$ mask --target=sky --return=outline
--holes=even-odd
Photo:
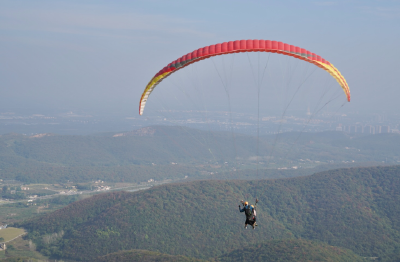
[[[232,40],[249,39],[277,40],[304,48],[325,58],[336,66],[347,80],[352,94],[352,101],[346,105],[345,110],[364,112],[383,110],[400,113],[400,72],[398,62],[400,58],[400,0],[294,1],[226,0],[202,1],[181,0],[87,1],[70,1],[42,0],[30,1],[0,0],[0,110],[28,108],[34,113],[39,110],[87,110],[97,112],[111,111],[137,116],[140,96],[149,80],[161,69],[173,60],[200,47]],[[218,107],[218,99],[227,95],[223,88],[217,86],[218,78],[207,74],[212,64],[208,61],[181,73],[169,82],[161,83],[154,92],[154,103],[150,98],[146,110],[156,110],[164,101],[169,109],[175,105],[167,101],[187,98],[195,108],[200,100],[210,109]],[[201,73],[200,78],[208,81],[201,100],[195,91],[182,91],[180,87],[174,89],[174,81],[192,76],[193,70],[198,68]],[[246,94],[239,85],[232,85],[232,105],[240,104],[240,98],[251,104],[257,94],[253,92]],[[233,74],[248,70],[249,66],[236,61]],[[279,58],[272,64],[286,63],[286,68],[292,68],[295,62]],[[233,82],[243,84],[249,80],[238,76]],[[313,81],[325,81],[320,74]],[[225,60],[215,60],[215,63],[229,63]],[[291,94],[284,96],[286,102],[290,100]],[[209,95],[212,103],[204,102]],[[271,69],[270,75],[280,74]],[[332,88],[341,88],[329,82]],[[301,77],[293,78],[299,83]],[[191,105],[183,103],[189,110]],[[344,94],[339,99],[346,100]],[[244,61],[246,56],[237,60]],[[310,70],[303,65],[303,70]],[[307,91],[299,99],[305,96]]]

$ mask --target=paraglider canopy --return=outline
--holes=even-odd
[[[350,101],[350,91],[347,83],[345,79],[341,74],[331,63],[319,56],[305,49],[299,47],[276,41],[264,40],[236,40],[238,41],[233,41],[221,43],[204,47],[196,50],[183,56],[172,62],[159,71],[150,81],[146,87],[141,97],[139,107],[139,114],[142,115],[149,96],[156,86],[164,79],[173,73],[191,64],[213,56],[243,52],[264,52],[277,53],[294,57],[311,63],[327,71],[331,76],[335,78],[347,96],[347,101]]]

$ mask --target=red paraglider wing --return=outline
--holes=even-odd
[[[149,96],[157,84],[174,72],[195,62],[214,56],[242,52],[269,52],[292,56],[314,64],[319,67],[325,70],[335,78],[345,92],[348,101],[350,101],[350,91],[347,82],[341,74],[331,63],[317,55],[306,50],[295,46],[280,42],[267,40],[237,40],[204,47],[187,54],[172,62],[157,73],[150,81],[146,87],[141,97],[139,107],[139,114],[142,115],[144,108]]]

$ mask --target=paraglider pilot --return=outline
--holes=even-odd
[[[245,226],[246,230],[248,224],[251,225],[255,230],[255,226],[258,226],[256,222],[256,207],[255,207],[258,201],[256,198],[256,203],[254,206],[249,204],[247,201],[243,203],[243,201],[241,201],[243,205],[243,207],[242,209],[239,204],[239,210],[241,212],[245,212],[246,217]]]

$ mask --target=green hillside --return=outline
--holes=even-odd
[[[219,256],[234,249],[268,240],[291,239],[298,238],[321,241],[330,245],[348,248],[360,256],[377,257],[396,253],[400,245],[400,165],[390,167],[360,168],[342,169],[324,172],[306,177],[275,180],[245,181],[201,181],[179,184],[159,186],[143,192],[128,193],[122,192],[99,195],[73,203],[64,208],[42,217],[20,224],[29,231],[29,235],[37,244],[39,250],[44,254],[73,259],[88,259],[122,250],[139,249],[206,259]],[[238,204],[241,199],[251,200],[259,197],[258,216],[259,227],[255,230],[244,228],[244,215],[238,212]]]
[[[317,243],[307,240],[276,240],[274,241],[269,241],[244,248],[238,249],[221,256],[215,260],[221,262],[261,261],[270,262],[289,262],[296,261],[301,262],[310,261],[320,261],[333,262],[344,261],[350,262],[367,261],[349,250],[332,246],[322,243]]]
[[[211,258],[206,261],[218,262],[227,262],[258,261],[273,262],[278,261],[282,262],[303,261],[317,261],[336,262],[341,261],[356,262],[367,261],[353,252],[349,250],[328,245],[328,244],[306,240],[296,239],[288,240],[275,240],[258,243],[252,246],[245,247],[234,250],[217,258]],[[206,260],[202,260],[180,256],[176,256],[145,250],[130,250],[128,251],[122,251],[95,258],[93,262],[141,262],[201,262]]]
[[[340,132],[304,133],[287,133],[262,137],[258,141],[255,137],[227,132],[204,131],[182,127],[155,126],[118,134],[109,134],[86,136],[67,136],[48,134],[29,136],[14,134],[0,135],[0,179],[8,180],[14,179],[27,183],[53,183],[70,181],[77,182],[85,182],[93,180],[102,180],[112,182],[142,182],[151,179],[161,180],[166,179],[180,179],[186,176],[196,179],[208,179],[245,178],[243,179],[289,177],[312,174],[321,166],[345,167],[351,163],[361,166],[366,162],[395,164],[400,162],[400,134],[386,134],[366,136],[355,136]],[[315,166],[316,170],[311,170]]]
[[[92,262],[201,262],[205,260],[194,259],[182,256],[175,256],[152,251],[142,250],[131,250],[127,251],[122,251],[95,258]]]

